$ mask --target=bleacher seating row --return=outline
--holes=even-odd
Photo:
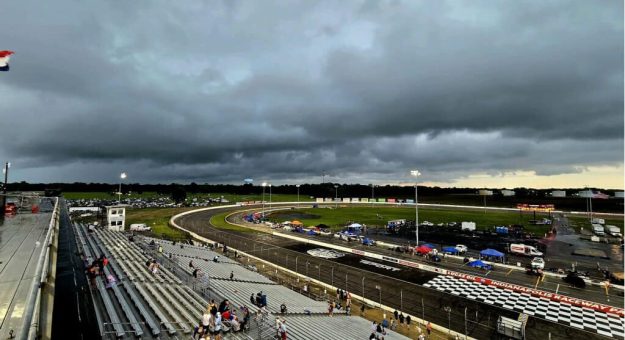
[[[364,318],[353,316],[337,315],[333,317],[328,317],[304,316],[298,315],[285,317],[287,328],[288,338],[294,340],[324,339],[329,340],[355,340],[368,339],[372,332],[371,327],[372,323]],[[384,336],[384,340],[399,340],[408,338],[395,332],[387,330]]]
[[[220,278],[229,279],[231,271],[234,275],[235,280],[258,283],[275,284],[274,282],[262,275],[246,268],[240,264],[210,249],[198,247],[187,244],[178,243],[174,245],[169,241],[147,238],[140,238],[147,244],[152,241],[163,247],[163,253],[168,254],[172,254],[172,259],[179,263],[180,267],[189,273],[192,273],[193,269],[187,265],[193,260],[193,265],[206,275],[206,273],[212,278]],[[215,256],[219,256],[219,264],[212,261]]]

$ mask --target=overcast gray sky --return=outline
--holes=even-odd
[[[623,1],[232,1],[59,1],[8,0],[1,9],[0,49],[14,50],[10,72],[0,73],[0,159],[13,162],[13,180],[42,181],[117,181],[121,171],[127,171],[131,182],[241,182],[245,177],[278,183],[319,182],[324,169],[328,180],[350,183],[398,183],[410,181],[409,170],[419,168],[423,182],[442,185],[515,186],[543,187],[596,185],[623,189]]]

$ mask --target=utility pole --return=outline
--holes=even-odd
[[[8,182],[8,174],[10,166],[10,162],[6,162],[4,168],[3,167],[4,177],[4,181],[2,187],[2,193],[0,196],[0,205],[1,209],[0,214],[0,226],[3,223],[5,214],[6,198]]]

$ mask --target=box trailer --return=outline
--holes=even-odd
[[[510,253],[521,255],[536,257],[544,256],[543,255],[543,253],[539,251],[533,246],[531,246],[523,244],[510,244],[509,249]]]

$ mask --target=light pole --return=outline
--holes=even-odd
[[[118,204],[122,203],[121,202],[121,196],[122,192],[121,191],[122,181],[127,178],[127,174],[124,172],[123,171],[120,175],[120,180],[118,194]]]
[[[265,193],[265,188],[267,185],[267,183],[266,182],[262,182],[262,215],[263,219],[265,215],[265,199],[264,201]]]
[[[422,174],[417,170],[411,170],[411,175],[415,177],[415,220],[416,232],[415,230],[416,236],[416,247],[420,246],[419,245],[419,230],[418,209],[418,177]]]
[[[268,184],[269,188],[269,205],[271,208],[272,200],[272,184],[270,183]]]
[[[4,167],[3,168],[4,177],[4,181],[2,185],[2,194],[0,197],[0,225],[1,225],[4,219],[4,215],[5,215],[4,211],[6,203],[6,197],[8,182],[8,174],[11,164],[10,162],[6,162]]]
[[[375,198],[374,197],[374,189],[375,185],[373,184],[371,184],[371,207],[375,206],[374,205]]]
[[[296,185],[297,191],[297,206],[299,209],[300,195],[300,185],[298,184]]]
[[[335,191],[335,208],[339,207],[338,206],[338,185],[334,185]]]

